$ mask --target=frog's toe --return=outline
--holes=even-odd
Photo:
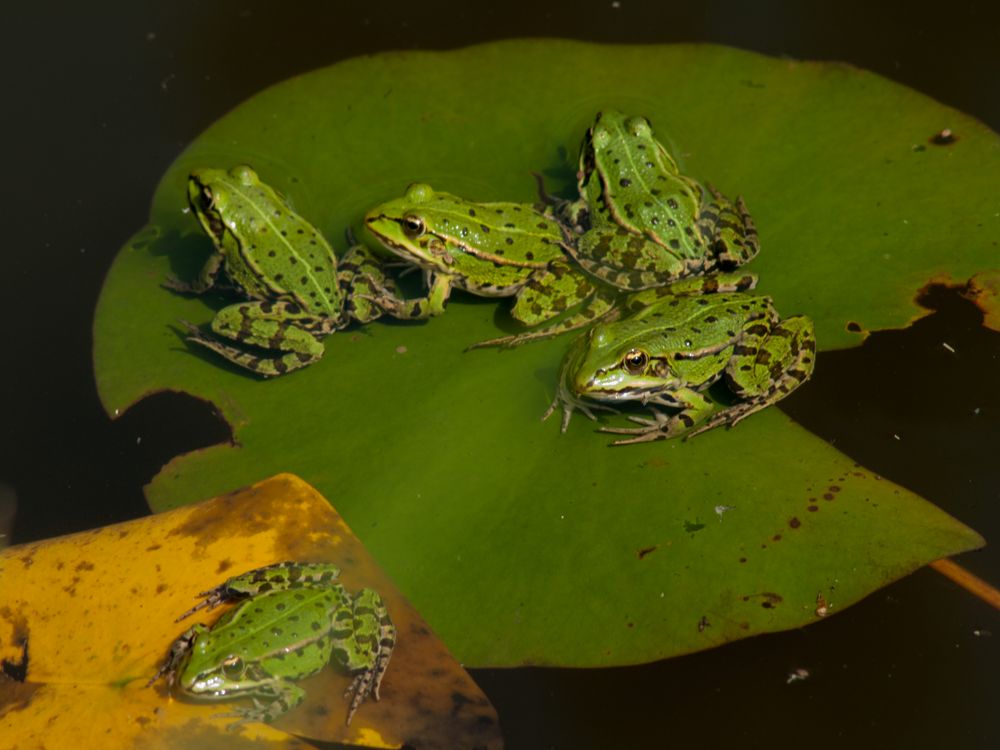
[[[179,323],[187,329],[190,334],[197,335],[201,335],[201,329],[196,325],[184,319],[179,319]]]
[[[600,430],[606,432],[614,432],[618,434],[630,434],[632,437],[613,440],[608,446],[621,446],[647,442],[651,442],[665,439],[670,436],[658,429],[640,430],[622,430]]]
[[[350,704],[348,710],[345,724],[350,725],[354,715],[360,706],[368,696],[372,694],[373,690],[373,677],[374,675],[372,670],[366,670],[356,676],[346,690],[344,694],[345,699],[350,699]],[[378,695],[374,696],[378,701]]]

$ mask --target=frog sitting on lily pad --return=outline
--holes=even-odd
[[[680,279],[736,267],[750,261],[758,251],[757,232],[741,198],[733,203],[681,173],[666,148],[657,140],[647,119],[607,110],[598,114],[582,145],[578,177],[579,199],[573,202],[543,198],[556,207],[555,218],[523,203],[475,203],[419,183],[411,185],[404,196],[372,208],[365,217],[366,227],[380,243],[403,260],[424,269],[429,293],[412,301],[384,296],[375,301],[396,317],[418,320],[442,313],[452,287],[483,296],[515,298],[511,317],[535,330],[477,343],[473,346],[513,346],[587,326],[611,312],[623,292],[664,287]]]
[[[345,327],[353,320],[364,323],[377,319],[384,311],[367,300],[391,291],[392,283],[373,254],[363,245],[353,245],[340,262],[321,232],[293,211],[277,191],[263,183],[249,165],[226,169],[196,169],[189,178],[188,196],[191,209],[215,246],[196,281],[187,283],[171,277],[164,285],[176,291],[200,294],[211,288],[223,268],[229,281],[247,300],[220,309],[210,324],[216,338],[183,321],[190,332],[187,340],[217,352],[229,361],[265,377],[283,374],[315,362],[325,353],[320,338]]]
[[[564,432],[575,409],[594,419],[593,410],[616,411],[616,405],[635,404],[667,407],[670,411],[651,409],[651,417],[630,416],[640,427],[602,427],[599,431],[628,436],[613,442],[614,446],[678,437],[688,438],[721,425],[732,426],[753,413],[779,401],[808,380],[814,370],[816,346],[813,321],[802,315],[781,319],[769,297],[720,289],[756,286],[756,277],[727,275],[694,278],[675,283],[666,295],[659,289],[633,294],[621,308],[632,313],[621,319],[606,319],[587,330],[574,341],[563,360],[556,396],[544,417],[562,407]],[[704,394],[708,388],[721,380],[735,403],[721,408]]]
[[[680,278],[734,268],[750,261],[760,250],[756,229],[742,198],[732,202],[712,187],[705,187],[682,173],[666,147],[656,139],[648,119],[640,116],[629,116],[613,109],[600,112],[586,134],[581,150],[577,175],[579,198],[576,202],[556,202],[563,217],[579,234],[568,236],[562,246],[587,272],[621,290],[634,291],[666,285]]]

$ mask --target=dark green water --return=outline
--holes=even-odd
[[[258,90],[287,77],[356,55],[394,49],[449,48],[511,36],[559,36],[616,43],[716,42],[794,58],[843,60],[899,81],[1000,128],[1000,8],[966,2],[874,8],[860,2],[656,3],[511,2],[501,5],[296,3],[178,1],[169,4],[105,3],[97,8],[45,2],[5,12],[3,131],[6,137],[4,190],[7,336],[1,368],[3,408],[0,480],[14,487],[19,503],[13,541],[22,542],[144,515],[141,486],[172,455],[228,437],[208,406],[175,396],[158,396],[112,424],[98,404],[90,363],[90,322],[101,281],[116,250],[145,220],[152,189],[174,156],[209,123]],[[474,676],[495,704],[510,748],[744,747],[1000,747],[1000,722],[993,713],[998,692],[1000,616],[926,569],[813,628],[749,640],[710,652],[639,667],[604,670],[476,670]],[[991,539],[996,538],[1000,467],[994,456],[1000,443],[1000,335],[982,329],[974,306],[938,290],[925,298],[937,311],[906,331],[878,333],[859,349],[820,355],[814,380],[782,405],[786,411],[864,465],[927,497]],[[988,550],[964,556],[961,563],[998,582],[997,555]],[[809,669],[810,679],[789,686],[785,677],[795,668]]]

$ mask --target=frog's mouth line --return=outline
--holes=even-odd
[[[644,388],[636,388],[613,390],[596,388],[590,389],[585,392],[577,392],[578,396],[593,400],[614,402],[623,401],[635,401],[644,405],[651,402],[656,402],[657,397],[662,397],[662,393],[658,393],[660,386]]]

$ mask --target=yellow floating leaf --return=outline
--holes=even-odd
[[[9,676],[26,667],[26,680],[0,677],[0,735],[20,747],[236,747],[248,745],[289,748],[306,746],[292,735],[372,747],[394,748],[409,745],[422,748],[500,747],[496,715],[488,701],[372,559],[341,518],[318,492],[294,475],[282,474],[235,493],[144,519],[8,549],[0,553],[0,657]],[[381,701],[362,704],[349,727],[345,725],[347,702],[342,698],[351,678],[333,666],[298,684],[307,691],[307,701],[281,718],[275,727],[248,723],[235,732],[226,730],[233,718],[220,716],[233,704],[188,702],[170,697],[162,681],[152,688],[144,687],[163,660],[172,641],[196,620],[212,624],[226,607],[177,623],[175,618],[196,603],[198,594],[239,573],[283,560],[333,563],[342,569],[341,581],[350,592],[369,586],[380,593],[398,630],[397,644],[381,689]]]

